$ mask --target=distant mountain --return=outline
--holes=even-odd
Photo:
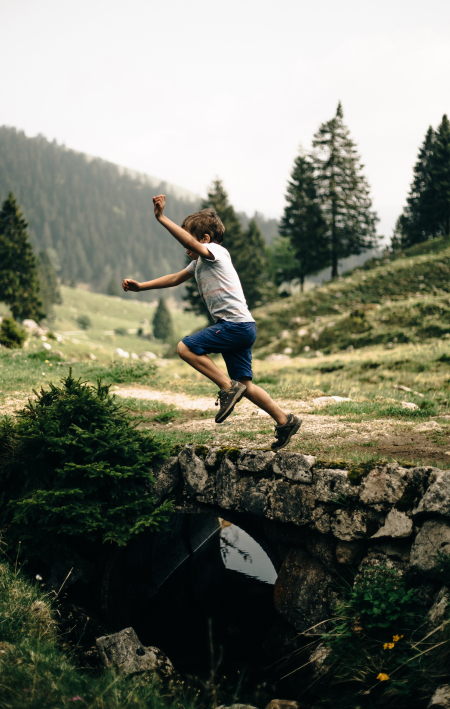
[[[156,221],[153,214],[152,195],[163,192],[170,195],[169,216],[179,224],[187,214],[200,208],[201,200],[199,196],[155,178],[67,148],[41,136],[30,138],[14,128],[3,126],[0,130],[0,200],[4,200],[11,189],[14,193],[30,225],[30,236],[36,251],[49,248],[55,262],[60,264],[59,275],[65,280],[89,284],[94,291],[105,292],[112,279],[119,285],[123,277],[146,280],[181,269],[185,264],[185,254],[180,246]],[[267,241],[271,241],[276,231],[276,220],[267,220],[257,213],[256,218]],[[240,217],[245,227],[250,219],[243,213]]]

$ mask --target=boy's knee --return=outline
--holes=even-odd
[[[183,341],[180,341],[177,346],[177,352],[179,356],[184,360],[190,351]]]

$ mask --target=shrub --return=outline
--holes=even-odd
[[[21,348],[26,339],[26,333],[24,329],[17,324],[13,318],[4,317],[0,325],[0,345],[9,348]]]
[[[124,336],[128,334],[127,329],[122,327],[115,328],[114,333],[119,336]]]
[[[80,327],[84,330],[86,330],[92,327],[92,323],[90,318],[88,315],[82,314],[77,317],[77,322]]]
[[[38,556],[43,548],[48,558],[57,550],[78,544],[110,542],[122,545],[147,527],[156,527],[166,519],[171,506],[166,503],[157,508],[150,489],[154,483],[150,468],[156,459],[169,455],[169,446],[164,439],[136,429],[136,425],[109,393],[109,388],[99,381],[96,387],[74,379],[71,370],[59,387],[51,384],[49,389],[41,391],[19,414],[17,421],[8,418],[0,423],[0,493],[3,504],[0,513],[0,525],[8,525],[8,540],[16,547],[20,540],[28,553]]]

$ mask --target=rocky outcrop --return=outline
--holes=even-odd
[[[165,654],[157,648],[143,646],[133,628],[127,628],[115,634],[98,638],[96,643],[102,662],[108,667],[113,667],[126,675],[140,674],[149,672],[165,678],[173,675],[175,671],[172,664]]]

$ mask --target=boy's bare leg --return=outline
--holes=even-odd
[[[238,380],[245,385],[247,389],[244,395],[247,398],[253,403],[267,413],[276,421],[278,425],[283,425],[287,422],[288,418],[285,412],[274,402],[266,391],[254,384],[250,378],[243,377]]]
[[[177,349],[178,355],[191,366],[209,379],[221,389],[228,389],[232,384],[231,379],[218,368],[208,355],[197,355],[186,345],[182,342],[179,342]]]
[[[230,378],[218,368],[208,355],[197,355],[191,351],[189,347],[180,341],[177,348],[178,355],[192,367],[207,377],[221,389],[226,389],[230,387],[232,383]],[[244,395],[253,403],[271,416],[276,421],[278,425],[283,425],[287,422],[288,418],[285,412],[274,402],[266,391],[254,384],[250,378],[243,377],[238,380],[245,385],[247,389]]]

